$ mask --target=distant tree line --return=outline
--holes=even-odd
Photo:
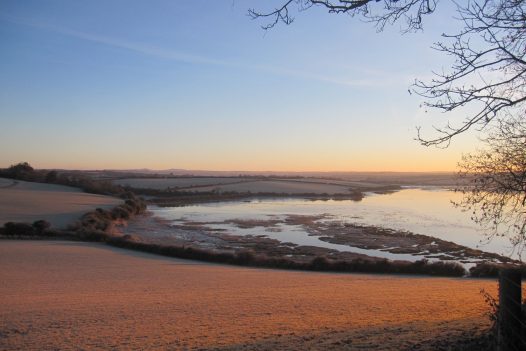
[[[24,181],[26,181],[62,185],[75,187],[79,188],[88,193],[117,196],[125,198],[129,196],[128,192],[122,187],[106,180],[96,180],[91,177],[75,172],[48,170],[39,170],[35,169],[27,162],[22,162],[0,170],[0,177]]]
[[[0,229],[0,235],[12,236],[34,236],[38,237],[55,236],[70,236],[72,230],[74,238],[84,236],[89,232],[107,231],[115,221],[127,220],[138,214],[143,213],[146,209],[146,202],[129,190],[105,180],[96,180],[88,176],[73,172],[61,172],[54,170],[36,170],[28,162],[22,162],[0,170],[0,178],[5,178],[26,181],[77,187],[88,193],[121,197],[125,202],[115,207],[109,211],[99,208],[82,216],[80,220],[71,227],[71,231],[62,231],[54,229],[48,221],[40,220],[30,223],[7,222]]]

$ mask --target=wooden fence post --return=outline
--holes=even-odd
[[[521,272],[517,269],[505,269],[500,271],[499,282],[499,299],[497,347],[497,351],[513,351],[526,350],[526,346],[522,340],[522,326],[524,322],[522,320],[521,305],[522,301],[521,296]]]

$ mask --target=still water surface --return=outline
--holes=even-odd
[[[422,234],[457,243],[465,246],[508,256],[512,255],[512,248],[507,238],[495,238],[489,242],[485,239],[484,231],[470,220],[470,215],[453,206],[451,201],[459,201],[462,195],[442,188],[427,187],[425,188],[409,188],[390,194],[369,194],[360,202],[348,200],[340,201],[329,200],[281,199],[272,199],[202,204],[183,207],[152,208],[155,215],[179,224],[183,221],[218,222],[233,219],[256,219],[260,220],[282,218],[286,215],[315,215],[328,214],[334,220],[365,225],[371,225]],[[262,235],[282,241],[287,241],[303,245],[311,245],[330,248],[342,251],[358,252],[393,259],[419,259],[410,255],[391,254],[377,250],[364,250],[347,246],[327,243],[308,235],[301,227],[283,224],[279,225],[280,232],[274,232],[262,227],[242,229],[230,224],[216,224],[209,227],[227,229],[231,234],[242,235]]]

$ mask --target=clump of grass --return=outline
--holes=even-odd
[[[523,264],[519,266],[517,265],[504,264],[500,264],[485,262],[480,263],[476,263],[478,264],[470,269],[470,276],[474,277],[487,278],[498,278],[499,274],[502,269],[511,268],[516,268],[520,269],[523,275],[526,276],[526,265]]]
[[[105,241],[106,237],[105,235],[112,227],[116,221],[124,220],[128,220],[136,215],[143,213],[146,209],[146,205],[143,200],[130,193],[124,204],[119,205],[109,210],[98,208],[94,211],[89,212],[85,214],[73,225],[69,228],[79,234],[79,236],[87,240],[100,241]]]
[[[47,230],[51,228],[51,223],[45,220],[36,220],[32,225],[37,234],[44,234]]]
[[[210,250],[186,246],[172,246],[141,242],[140,239],[128,236],[115,237],[104,233],[93,235],[89,238],[99,241],[103,241],[113,246],[172,257],[199,260],[209,262],[258,267],[299,270],[342,272],[383,273],[408,274],[417,274],[437,276],[463,276],[467,273],[462,266],[456,263],[446,262],[431,262],[424,260],[415,262],[380,260],[353,259],[349,261],[331,260],[322,256],[316,257],[308,262],[299,262],[290,258],[272,257],[261,254],[256,254],[249,250],[243,250],[238,252]]]
[[[459,264],[455,262],[444,262],[440,261],[434,262],[430,262],[424,259],[415,262],[401,261],[391,261],[386,259],[378,260],[356,259],[348,261],[331,260],[321,257],[317,257],[310,262],[310,269],[324,271],[358,272],[371,273],[417,274],[439,276],[464,276],[466,273],[465,269]]]
[[[9,236],[19,235],[24,236],[28,236],[35,235],[35,230],[31,224],[27,223],[8,222],[4,224],[4,235]]]
[[[38,220],[30,224],[31,223],[13,222],[6,222],[0,232],[0,234],[11,237],[18,236],[51,236],[55,233],[50,229],[51,225],[48,221],[42,220]]]
[[[497,264],[493,264],[484,262],[482,263],[477,263],[475,267],[470,268],[470,275],[474,277],[498,277],[500,269],[500,268]]]

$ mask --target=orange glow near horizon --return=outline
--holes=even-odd
[[[471,149],[471,143],[457,143],[448,149],[426,148],[407,140],[405,144],[396,140],[391,142],[373,143],[369,146],[362,140],[339,138],[331,141],[326,136],[315,143],[303,139],[294,141],[271,141],[256,143],[243,140],[222,139],[218,141],[199,140],[191,144],[180,145],[172,143],[170,139],[147,139],[141,144],[136,144],[126,148],[107,146],[101,143],[85,144],[75,144],[75,149],[58,146],[52,150],[22,150],[15,155],[0,155],[0,166],[5,167],[20,162],[29,162],[34,168],[46,168],[91,170],[100,169],[143,169],[158,170],[175,169],[216,171],[277,172],[447,172],[456,171],[463,152]]]
[[[242,160],[225,158],[212,160],[177,160],[168,158],[164,159],[160,157],[155,160],[148,158],[138,158],[131,159],[124,157],[113,160],[102,160],[98,161],[86,159],[80,160],[49,161],[39,160],[18,160],[4,165],[5,167],[18,162],[26,161],[37,168],[49,169],[53,168],[64,169],[94,170],[99,169],[140,169],[144,168],[152,170],[181,169],[188,170],[270,172],[452,172],[456,171],[460,156],[448,154],[447,157],[436,157],[436,155],[428,155],[433,157],[424,157],[427,155],[419,155],[413,158],[401,158],[387,157],[380,155],[373,155],[343,158],[324,158],[319,155],[315,157],[296,155],[289,158],[285,157],[275,158],[268,156],[257,159]]]
[[[3,38],[2,81],[5,94],[0,95],[0,168],[27,161],[36,168],[77,169],[143,169],[160,170],[173,169],[242,172],[432,172],[455,171],[462,152],[471,152],[479,143],[477,133],[461,133],[446,150],[419,145],[417,127],[427,141],[441,136],[437,129],[447,125],[460,126],[473,111],[466,109],[446,112],[425,108],[424,97],[406,92],[416,78],[425,80],[430,71],[445,64],[444,57],[428,50],[451,18],[447,15],[418,35],[402,36],[396,31],[379,35],[371,28],[354,27],[359,22],[314,11],[310,20],[277,30],[265,38],[258,24],[247,20],[245,5],[234,6],[224,1],[216,1],[201,12],[176,1],[163,10],[146,2],[136,2],[137,11],[123,12],[120,3],[108,4],[107,16],[98,16],[100,7],[87,2],[82,11],[73,3],[64,1],[61,6],[36,6],[32,3],[11,1],[0,18],[5,34]],[[389,66],[378,53],[389,52]],[[323,35],[317,28],[323,28],[334,35]]]

